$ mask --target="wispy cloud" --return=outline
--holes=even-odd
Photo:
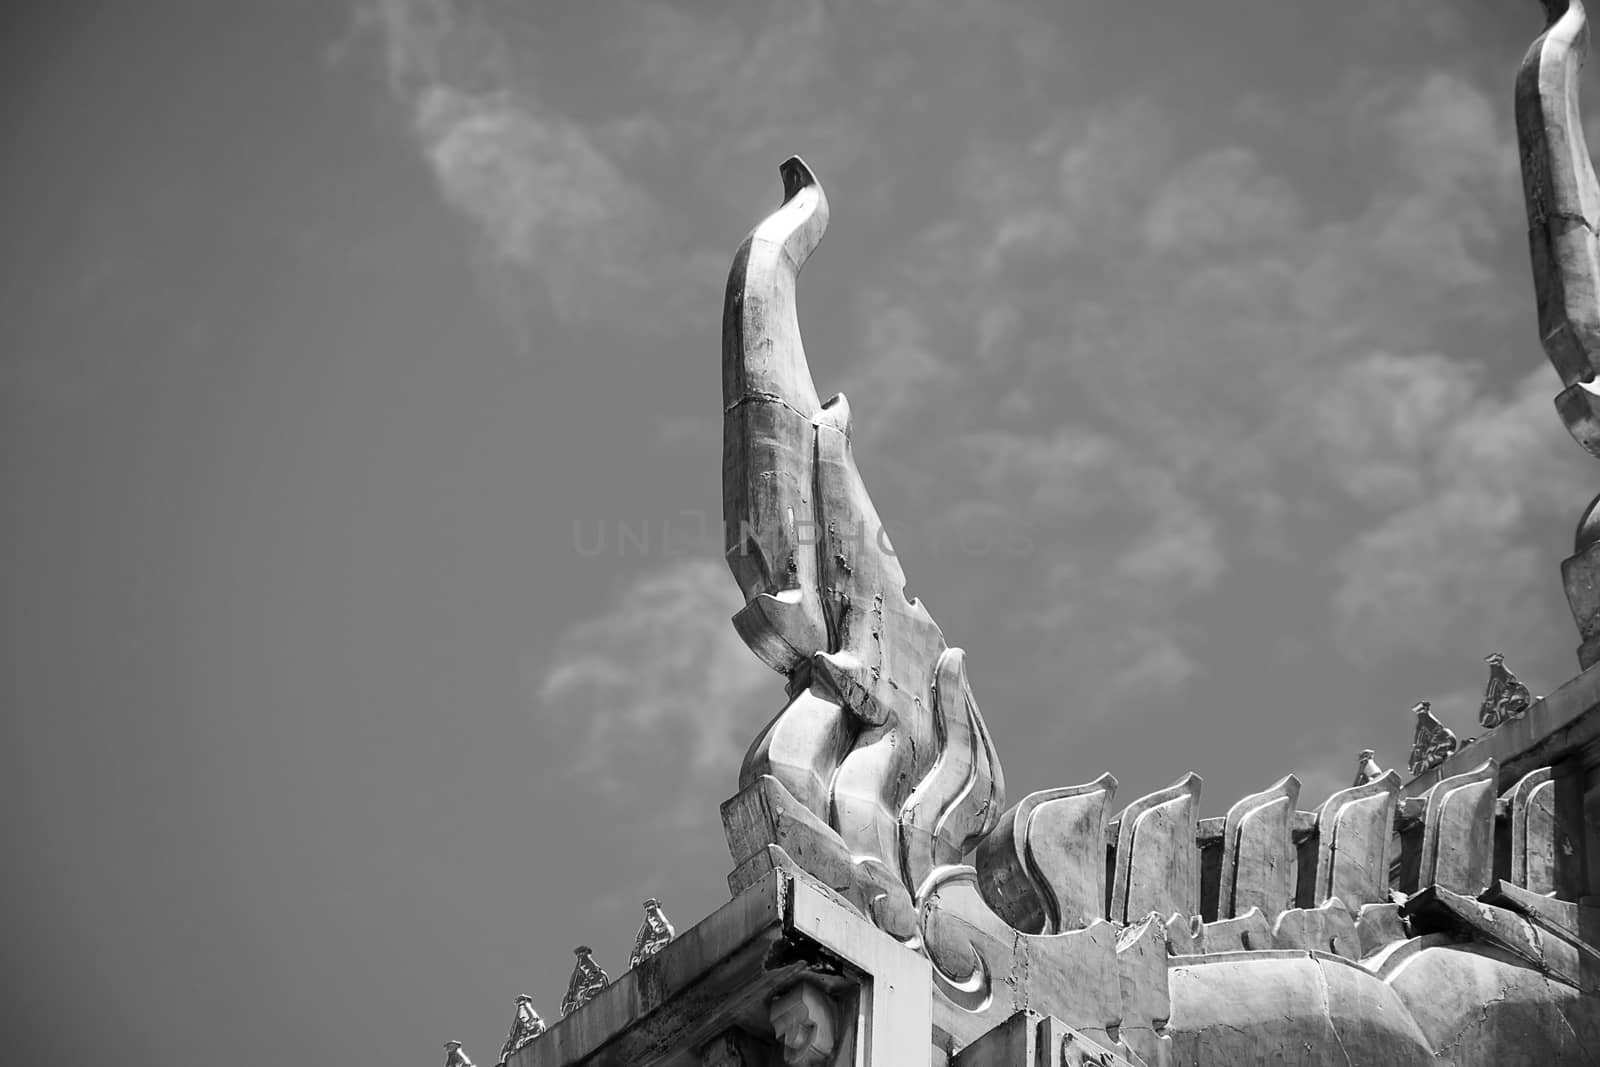
[[[658,817],[671,821],[695,820],[737,790],[737,769],[746,748],[783,702],[782,680],[753,656],[737,637],[729,620],[742,603],[730,574],[719,560],[685,559],[643,574],[626,586],[606,611],[572,626],[553,651],[538,693],[543,715],[554,724],[582,724],[571,772],[617,803],[648,804]]]

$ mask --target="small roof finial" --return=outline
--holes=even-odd
[[[1478,718],[1481,726],[1487,729],[1493,729],[1505,722],[1524,717],[1532,703],[1532,696],[1527,687],[1504,664],[1504,656],[1498,652],[1492,652],[1484,659],[1491,669],[1480,707]]]
[[[1369,749],[1362,749],[1358,755],[1357,762],[1358,766],[1356,775],[1353,785],[1358,786],[1366,784],[1383,776],[1385,772],[1379,767],[1375,760],[1375,750]]]
[[[630,968],[638,966],[642,961],[659,953],[675,936],[675,929],[662,911],[660,901],[652,897],[643,902],[645,918],[637,934],[629,964]]]
[[[1415,704],[1412,710],[1416,717],[1413,745],[1408,766],[1413,777],[1419,776],[1439,765],[1460,747],[1457,736],[1442,724],[1431,712],[1431,702],[1424,700]]]
[[[574,949],[576,960],[567,991],[560,1008],[560,1015],[564,1018],[591,1000],[610,983],[605,972],[593,958],[592,949],[586,945],[580,945]]]

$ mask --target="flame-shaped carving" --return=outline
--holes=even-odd
[[[999,761],[967,682],[962,651],[951,648],[920,601],[905,596],[905,579],[850,452],[850,407],[842,395],[820,404],[803,351],[795,307],[796,277],[825,230],[829,205],[818,182],[800,158],[783,163],[784,202],[742,244],[730,272],[724,311],[724,515],[728,564],[747,601],[733,624],[757,657],[789,677],[789,702],[756,739],[740,771],[741,790],[768,775],[837,834],[858,878],[873,887],[864,896],[877,924],[905,941],[915,938],[914,892],[935,868],[957,862],[998,820],[1004,790]]]

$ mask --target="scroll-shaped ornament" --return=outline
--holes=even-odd
[[[980,843],[976,857],[979,885],[986,902],[1015,929],[1029,933],[1051,933],[1081,928],[1104,917],[1106,872],[1105,826],[1108,806],[1115,793],[1117,780],[1108,773],[1090,783],[1031,793],[1003,815],[997,828]]]
[[[1409,769],[1413,777],[1419,776],[1439,765],[1459,748],[1460,744],[1455,734],[1431,713],[1431,702],[1425,700],[1417,703],[1412,710],[1416,717],[1413,745],[1410,754]]]
[[[1032,935],[1017,932],[985,904],[979,890],[976,870],[966,865],[942,867],[928,877],[919,896],[919,933],[923,951],[932,966],[936,994],[960,1010],[952,1036],[958,1045],[969,1043],[1023,1009],[1053,1016],[1102,1040],[1123,1019],[1117,951],[1117,927],[1101,919],[1082,929],[1049,935]]]
[[[1312,907],[1320,907],[1336,897],[1354,916],[1364,904],[1388,901],[1391,842],[1396,802],[1401,783],[1398,773],[1390,770],[1376,780],[1337,792],[1320,806],[1316,819],[1317,848]]]
[[[1507,792],[1511,826],[1511,882],[1534,893],[1548,896],[1556,891],[1558,850],[1571,844],[1559,840],[1555,782],[1549,766],[1530,771]]]
[[[1230,808],[1225,821],[1218,918],[1231,918],[1257,906],[1270,925],[1283,910],[1293,906],[1297,872],[1296,853],[1289,831],[1301,785],[1296,775],[1287,775],[1266,790],[1242,799]]]
[[[733,621],[741,637],[762,660],[789,677],[789,703],[761,733],[740,770],[741,791],[769,777],[826,825],[853,866],[849,899],[868,900],[871,919],[902,942],[915,937],[914,892],[931,870],[964,857],[996,823],[1004,804],[1000,764],[966,678],[963,655],[950,647],[921,602],[905,595],[906,580],[851,455],[851,408],[841,395],[821,404],[804,354],[795,302],[798,272],[821,238],[829,215],[826,197],[806,163],[793,157],[783,164],[784,203],[753,230],[733,259],[723,311],[724,519],[728,564],[747,601]],[[802,866],[806,855],[833,856],[826,844],[789,853]]]
[[[1531,691],[1504,664],[1504,656],[1496,651],[1485,658],[1491,672],[1479,710],[1479,722],[1485,729],[1492,729],[1510,720],[1523,717],[1532,703]]]
[[[1315,909],[1296,908],[1287,910],[1278,916],[1273,928],[1273,941],[1276,948],[1321,952],[1340,956],[1354,960],[1363,957],[1356,921],[1351,912],[1339,898],[1334,897]]]
[[[1489,759],[1471,771],[1443,779],[1428,790],[1418,888],[1436,885],[1465,896],[1475,897],[1493,884],[1494,827],[1498,766],[1495,760]]]
[[[1570,434],[1593,455],[1600,456],[1600,401],[1591,390],[1600,362],[1600,243],[1600,189],[1585,140],[1579,104],[1580,75],[1589,37],[1585,7],[1581,0],[1545,0],[1550,24],[1528,51],[1516,79],[1515,107],[1541,343],[1565,386],[1555,404]]]
[[[1196,915],[1199,911],[1199,866],[1195,838],[1197,807],[1203,780],[1191,772],[1171,786],[1134,801],[1120,815],[1108,918],[1118,922],[1137,921],[1153,911],[1166,916],[1174,912]]]

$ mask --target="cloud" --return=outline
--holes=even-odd
[[[572,626],[556,646],[538,692],[542,714],[554,724],[581,724],[572,773],[618,804],[650,800],[664,820],[693,820],[736,791],[737,769],[746,749],[783,701],[782,679],[759,662],[738,639],[728,618],[743,605],[732,578],[718,559],[685,559],[633,580],[603,613]]]
[[[597,132],[567,118],[541,100],[527,75],[517,70],[510,44],[491,24],[440,0],[381,0],[372,18],[383,32],[391,90],[410,107],[414,137],[445,201],[474,223],[494,260],[538,276],[557,315],[568,321],[614,320],[619,295],[650,293],[664,310],[682,301],[674,292],[689,278],[705,280],[669,260],[661,210],[644,188],[625,174],[601,144],[630,148],[651,136],[650,125],[614,124]],[[661,320],[657,315],[632,319],[638,326]]]

